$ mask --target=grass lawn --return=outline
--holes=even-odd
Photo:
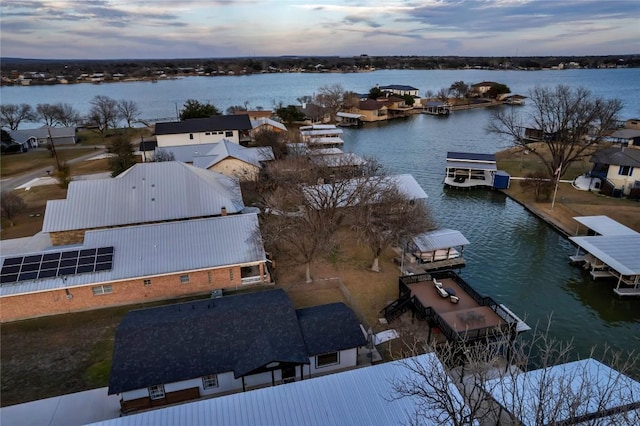
[[[77,135],[79,140],[79,143],[84,146],[109,145],[112,139],[125,133],[133,142],[139,142],[141,137],[147,137],[151,135],[153,131],[153,128],[147,127],[141,128],[133,128],[129,129],[123,128],[110,130],[104,135],[97,133],[99,132],[88,130],[80,130]]]
[[[29,191],[21,190],[16,190],[16,193],[25,201],[27,208],[25,211],[15,217],[13,221],[13,226],[10,226],[10,222],[3,218],[2,221],[2,230],[0,233],[0,239],[8,239],[26,237],[34,235],[42,230],[43,219],[47,200],[52,199],[62,199],[66,197],[67,190],[61,188],[57,185],[49,185],[32,187]]]
[[[55,160],[46,149],[42,148],[28,152],[8,155],[4,155],[0,156],[0,177],[5,178],[22,174],[34,170],[46,167],[50,167],[51,171],[55,170],[56,165]],[[71,149],[59,149],[57,152],[61,162],[67,161],[94,152],[96,148],[82,148],[79,147]]]

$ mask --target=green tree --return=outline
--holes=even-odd
[[[413,106],[415,102],[415,101],[414,97],[408,94],[406,94],[402,97],[404,101],[408,106]]]
[[[136,159],[132,145],[126,137],[122,136],[118,136],[112,143],[108,150],[112,155],[109,160],[112,178],[117,176],[131,167],[136,164]]]
[[[217,107],[209,103],[202,103],[195,99],[188,99],[183,106],[183,108],[180,114],[180,119],[183,120],[195,118],[206,118],[210,117],[214,115],[220,115],[220,112]]]
[[[282,120],[288,123],[292,123],[296,121],[303,121],[305,118],[305,114],[293,105],[287,105],[289,106],[277,108],[276,113]]]
[[[509,87],[503,84],[495,84],[486,92],[486,96],[490,98],[497,98],[499,95],[511,93],[511,91]]]
[[[380,88],[376,86],[377,87],[373,87],[369,90],[368,99],[372,99],[375,100],[379,98],[384,97],[384,93]]]

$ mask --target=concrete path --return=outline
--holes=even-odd
[[[107,395],[107,387],[76,393],[0,408],[0,424],[10,426],[79,426],[120,417],[119,395]]]

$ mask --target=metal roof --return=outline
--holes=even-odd
[[[587,236],[585,237],[570,237],[569,239],[619,273],[626,276],[640,275],[640,257],[638,254],[638,248],[640,248],[640,234],[637,233],[632,235]]]
[[[305,130],[300,132],[303,137],[306,136],[312,137],[317,136],[328,136],[333,135],[337,136],[343,134],[343,130],[336,128],[331,128],[327,129],[321,129]]]
[[[456,230],[446,229],[442,229],[421,234],[413,238],[413,242],[421,252],[428,252],[453,247],[467,245],[471,243],[464,237],[462,233]]]
[[[251,123],[248,115],[244,114],[236,115],[217,115],[206,118],[197,118],[174,122],[160,122],[155,124],[155,135],[176,134],[204,132],[208,131],[243,130],[248,130],[252,129]]]
[[[614,138],[627,139],[631,139],[635,138],[640,137],[640,130],[634,129],[630,129],[624,128],[626,129],[620,129],[612,133],[610,137]]]
[[[393,399],[393,382],[397,380],[420,380],[404,363],[417,363],[428,371],[439,370],[443,368],[435,355],[431,353],[407,359],[313,378],[277,386],[203,400],[116,418],[94,424],[94,426],[142,426],[178,424],[194,426],[223,425],[227,426],[242,425],[305,425],[309,426],[344,425],[394,425],[415,423],[417,410],[426,410],[425,417],[441,415],[443,425],[452,425],[453,421],[444,413],[435,408],[427,408],[421,400],[416,397]],[[452,383],[448,388],[456,412],[465,412],[460,393]]]
[[[51,135],[52,139],[61,138],[71,138],[76,136],[76,127],[60,127],[46,126],[46,125],[39,128],[33,129],[14,130],[9,132],[14,140],[18,143],[23,143],[33,137],[39,139],[47,139]]]
[[[216,143],[210,143],[206,144],[194,144],[186,145],[164,146],[159,146],[154,150],[159,151],[165,151],[174,155],[174,160],[180,162],[190,163],[194,162],[194,157],[200,155],[204,155],[216,146]]]
[[[254,130],[259,127],[265,125],[269,125],[284,131],[288,131],[285,125],[278,121],[265,117],[260,117],[254,120],[251,120],[251,125]]]
[[[640,402],[640,383],[609,367],[594,359],[582,360],[530,371],[487,381],[484,385],[485,390],[503,407],[508,411],[515,408],[514,414],[525,425],[566,423],[576,424],[570,421],[583,416],[609,414],[603,417],[595,417],[597,424],[618,424],[621,419],[615,420],[617,416],[625,416],[625,406]],[[633,407],[630,413],[634,418],[638,417],[637,407]],[[548,408],[546,418],[537,408]],[[541,400],[540,393],[544,394]],[[617,412],[616,408],[622,408]]]
[[[72,181],[69,186],[66,200],[49,200],[46,207],[42,231],[52,232],[134,224],[218,215],[224,206],[229,214],[240,212],[244,207],[237,179],[225,176],[219,173],[202,169],[176,161],[137,164],[115,178],[83,181]]]
[[[573,217],[573,219],[597,233],[601,235],[630,235],[639,234],[636,231],[604,215],[599,215],[595,216],[585,216]]]
[[[477,153],[457,152],[447,152],[447,160],[467,161],[478,162],[486,162],[495,163],[496,161],[494,154]]]
[[[207,152],[194,156],[193,161],[194,166],[205,169],[207,169],[227,158],[234,158],[259,168],[261,167],[261,161],[266,161],[273,160],[274,156],[272,147],[256,147],[248,148],[232,142],[224,138],[221,142],[214,144],[212,148]]]
[[[256,213],[183,221],[137,226],[105,229],[86,232],[84,242],[79,249],[114,246],[113,268],[109,271],[71,275],[62,277],[23,281],[16,284],[0,286],[0,296],[5,296],[44,291],[143,277],[175,273],[186,271],[260,262],[266,259],[262,242],[256,239],[255,231],[259,227]],[[45,253],[54,249],[58,252],[62,247],[58,246],[38,253]],[[2,262],[11,255],[0,258]]]
[[[344,112],[338,112],[337,111],[336,116],[346,118],[352,118],[357,119],[363,117],[363,115],[361,114],[352,113]]]

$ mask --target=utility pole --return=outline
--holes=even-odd
[[[52,137],[50,130],[50,126],[47,126],[49,145],[54,157],[56,162],[57,170],[60,170],[60,163],[55,146],[53,142]]]

